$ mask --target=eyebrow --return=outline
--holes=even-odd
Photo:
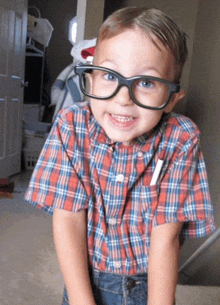
[[[103,62],[105,64],[106,63],[110,63],[116,65],[116,63],[112,60],[104,60],[100,62],[99,65],[102,66]]]
[[[146,72],[151,71],[153,71],[158,72],[156,73],[160,75],[160,73],[157,69],[156,67],[148,67],[142,70],[143,71],[148,71]],[[144,75],[146,74],[142,74],[140,75]]]
[[[100,62],[98,66],[110,69],[122,75],[124,75],[119,71],[115,70],[114,68],[108,67],[103,66],[103,63],[105,66],[105,63],[109,63],[114,65],[117,66],[114,60],[108,59],[106,60],[104,60]],[[157,69],[157,68],[153,66],[149,67],[144,66],[144,68],[140,70],[143,71],[155,71],[158,75],[155,77],[161,77],[160,74],[160,73]],[[142,76],[152,76],[147,73],[148,72],[144,72],[142,73],[138,73],[132,76],[144,75]]]

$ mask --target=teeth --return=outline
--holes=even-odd
[[[126,116],[113,115],[112,113],[112,117],[121,122],[126,122],[131,121],[135,118]]]

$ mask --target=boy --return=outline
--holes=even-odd
[[[199,130],[189,119],[171,112],[176,103],[184,97],[185,93],[178,87],[182,69],[187,56],[185,35],[176,24],[160,11],[132,7],[117,11],[105,21],[100,31],[94,57],[94,65],[76,67],[83,93],[90,97],[90,102],[83,106],[74,106],[61,112],[57,118],[34,171],[25,199],[43,210],[53,214],[54,239],[60,265],[66,287],[64,294],[63,305],[127,304],[170,305],[174,304],[179,252],[179,236],[199,237],[214,231],[212,211],[204,162],[199,146]]]

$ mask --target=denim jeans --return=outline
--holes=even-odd
[[[90,275],[92,287],[94,294],[96,305],[147,305],[147,275],[146,273],[133,276],[128,276],[120,275],[109,273],[101,272],[97,270],[90,271]],[[67,292],[64,288],[63,301],[62,305],[69,305]]]

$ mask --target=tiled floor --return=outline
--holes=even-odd
[[[60,305],[62,297],[63,283],[62,277],[60,273],[53,243],[51,217],[44,214],[33,207],[24,203],[23,198],[30,176],[30,172],[25,172],[15,178],[15,189],[13,199],[0,198],[0,222],[1,228],[0,243],[1,255],[0,278],[1,283],[0,287],[0,305]],[[215,305],[220,304],[220,287],[192,287],[178,285],[176,297],[177,301],[177,305],[209,305],[207,304]]]

